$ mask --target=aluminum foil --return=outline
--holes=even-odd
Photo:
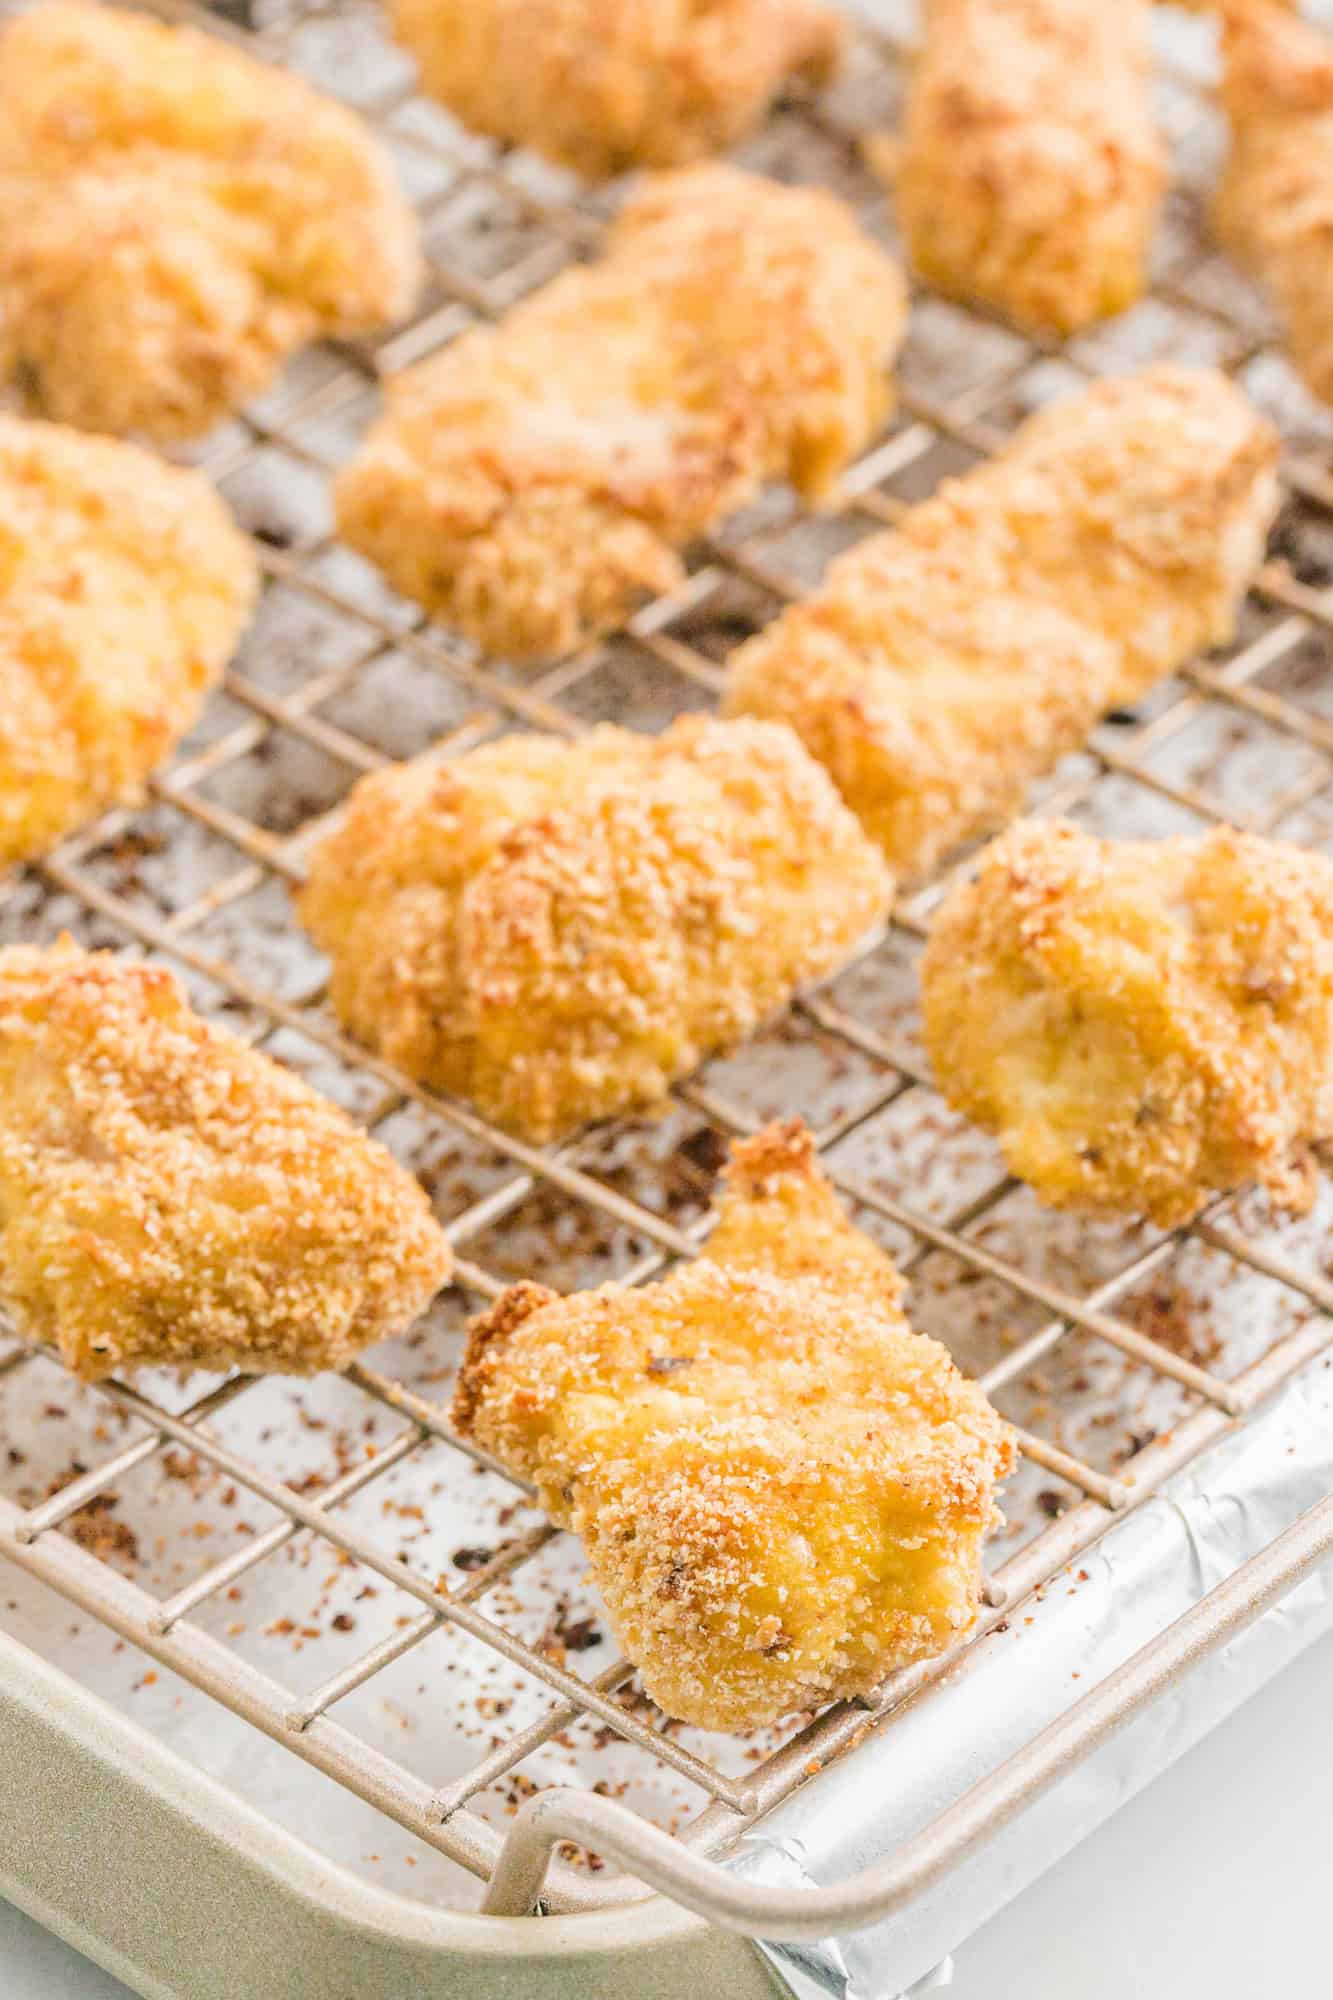
[[[884,1857],[1131,1656],[1333,1488],[1333,1364],[1326,1356],[1295,1378],[1265,1411],[1168,1482],[1156,1497],[1120,1522],[976,1649],[981,1658],[776,1810],[745,1843],[733,1866],[752,1878],[798,1888],[840,1880]],[[798,2000],[903,2000],[949,1982],[948,1953],[1333,1626],[1333,1566],[1325,1566],[1182,1680],[943,1883],[905,1911],[860,1933],[811,1945],[767,1945],[763,1948]]]

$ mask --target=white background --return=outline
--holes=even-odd
[[[1278,2000],[1333,1992],[1330,1916],[1333,1898],[1333,1646],[1333,1635],[1316,1646],[959,1951],[951,2000]],[[126,1990],[0,1901],[0,1995],[3,2000],[122,2000]],[[263,1995],[237,1993],[230,2000],[265,2000]]]

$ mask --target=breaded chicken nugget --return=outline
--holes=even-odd
[[[777,476],[817,499],[874,431],[889,403],[885,371],[902,337],[907,303],[899,272],[839,201],[823,191],[785,187],[715,164],[652,179],[619,219],[599,263],[565,272],[491,328],[477,329],[388,384],[386,412],[336,486],[340,529],[399,589],[491,651],[519,658],[555,655],[624,618],[643,593],[670,589],[683,575],[678,550]]]
[[[393,31],[421,64],[424,87],[468,126],[503,141],[532,148],[594,180],[637,166],[675,166],[724,149],[754,126],[787,79],[798,76],[818,85],[832,77],[845,36],[838,13],[818,0],[592,0],[392,0]]]
[[[959,843],[994,825],[1021,804],[1032,782],[1083,741],[1100,712],[1134,699],[1197,652],[1232,637],[1238,605],[1260,560],[1277,504],[1277,435],[1221,373],[1158,366],[1134,376],[1107,380],[1028,419],[1003,452],[911,510],[899,528],[869,538],[834,560],[820,588],[739,649],[731,659],[726,711],[785,720],[798,731],[897,870],[918,876]]]
[[[1214,213],[1219,233],[1230,249],[1267,282],[1286,325],[1293,360],[1315,394],[1333,403],[1333,41],[1295,14],[1255,0],[1243,7],[1232,3],[1225,14],[1223,95],[1232,133],[1231,151]]]
[[[925,1040],[948,1102],[997,1135],[1011,1169],[1051,1204],[1091,1212],[1145,1213],[1164,1227],[1186,1221],[1212,1194],[1258,1180],[1282,1206],[1302,1211],[1313,1193],[1312,1146],[1333,1137],[1333,860],[1230,830],[1160,843],[1112,843],[1090,838],[1068,823],[1023,821],[986,851],[978,878],[953,894],[936,915],[922,967]]]
[[[989,305],[1025,329],[1067,334],[1129,306],[1144,290],[1146,258],[1165,181],[1164,153],[1151,112],[1145,0],[925,0],[925,42],[913,74],[902,139],[869,149],[895,187],[898,213],[913,262],[927,284],[948,295]]]
[[[57,1345],[66,1364],[85,1380],[151,1363],[305,1374],[346,1365],[363,1347],[406,1328],[449,1275],[452,1256],[421,1189],[387,1152],[296,1076],[192,1012],[177,980],[164,970],[83,952],[66,939],[50,951],[15,946],[0,953],[0,1292],[25,1334]]]
[[[979,1389],[961,1376],[943,1346],[912,1331],[896,1303],[897,1277],[884,1255],[846,1221],[814,1161],[807,1134],[777,1130],[735,1149],[724,1218],[700,1260],[640,1290],[613,1284],[565,1299],[531,1283],[514,1287],[473,1326],[453,1406],[455,1424],[536,1486],[546,1512],[581,1536],[621,1646],[638,1667],[646,1690],[668,1715],[708,1729],[746,1730],[837,1698],[868,1694],[894,1669],[936,1654],[965,1636],[978,1611],[983,1537],[1000,1518],[993,1494],[1014,1460],[1010,1435]],[[812,1253],[823,1238],[831,1260],[789,1255],[792,1227]]]
[[[249,618],[258,579],[254,555],[211,486],[197,473],[173,468],[135,446],[0,414],[0,867],[38,854],[112,804],[134,801],[146,776],[194,723],[209,687],[218,679]]]
[[[472,1100],[485,1115],[538,1141],[587,1121],[653,1102],[709,1053],[740,1040],[787,1000],[798,983],[831,972],[886,915],[893,886],[881,860],[822,772],[784,727],[687,717],[656,738],[602,726],[580,741],[514,736],[447,763],[418,760],[367,776],[354,789],[345,817],[314,851],[299,914],[332,962],[331,999],[349,1030],[415,1077]]]
[[[415,221],[361,120],[291,76],[255,62],[212,37],[83,0],[48,0],[0,32],[0,375],[13,375],[34,411],[91,429],[171,440],[200,434],[263,387],[290,353],[317,335],[368,332],[408,311],[420,278]]]

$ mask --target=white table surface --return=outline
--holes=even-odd
[[[957,1955],[952,2000],[1272,2000],[1329,1993],[1329,1911],[1333,1904],[1333,1636],[1315,1646],[1261,1694],[964,1946]],[[124,2000],[126,1989],[0,1900],[0,1995],[5,2000]],[[263,1995],[236,1993],[230,2000],[265,2000]]]

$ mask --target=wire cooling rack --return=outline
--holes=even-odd
[[[333,1093],[422,1175],[459,1256],[457,1284],[415,1333],[330,1382],[71,1383],[50,1356],[17,1343],[0,1355],[1,1602],[14,1632],[252,1791],[362,1867],[425,1888],[402,1870],[445,1857],[440,1894],[473,1901],[519,1800],[574,1773],[710,1853],[939,1677],[939,1662],[893,1677],[877,1695],[738,1744],[669,1725],[633,1685],[571,1546],[484,1455],[452,1433],[443,1412],[464,1316],[522,1274],[558,1285],[652,1278],[698,1249],[725,1140],[782,1111],[809,1117],[830,1177],[910,1274],[913,1322],[943,1338],[1018,1426],[1023,1461],[993,1555],[983,1632],[1016,1617],[1018,1604],[1333,1339],[1325,1193],[1313,1218],[1283,1222],[1250,1195],[1215,1200],[1187,1230],[1082,1223],[1044,1212],[933,1093],[914,1036],[912,964],[944,875],[899,906],[887,934],[747,1048],[680,1086],[663,1121],[621,1123],[542,1150],[511,1138],[348,1043],[326,1007],[320,969],[287,907],[311,837],[360,774],[429,746],[454,756],[511,727],[574,733],[602,718],[651,728],[716,698],[728,648],[812,584],[824,560],[996,446],[1030,408],[1094,375],[1166,354],[1227,367],[1283,427],[1286,507],[1234,649],[1184,670],[1062,767],[1038,801],[1105,833],[1152,835],[1226,821],[1327,847],[1332,839],[1333,424],[1294,383],[1260,299],[1209,247],[1202,206],[1220,145],[1202,23],[1174,23],[1159,90],[1177,165],[1149,300],[1060,350],[928,297],[917,298],[893,422],[850,471],[838,510],[814,516],[775,492],[695,550],[686,582],[640,609],[625,631],[532,674],[483,658],[394,599],[330,531],[327,484],[372,415],[377,383],[594,250],[619,190],[589,194],[529,157],[479,143],[421,98],[371,12],[297,3],[249,30],[171,6],[349,99],[383,134],[420,209],[431,274],[420,314],[379,343],[316,348],[198,456],[255,537],[267,586],[257,625],[200,727],[136,813],[114,812],[0,890],[0,936],[76,935],[160,955],[183,972],[201,1004]],[[823,98],[785,102],[740,157],[781,177],[831,184],[892,244],[888,204],[860,162],[859,137],[897,115],[904,45],[895,5],[879,5],[857,40],[847,80]],[[585,1852],[569,1851],[547,1881],[550,1908],[585,1909],[635,1892]],[[302,1790],[293,1759],[340,1788]],[[414,1837],[399,1854],[384,1816]],[[263,1766],[259,1732],[282,1751]]]

